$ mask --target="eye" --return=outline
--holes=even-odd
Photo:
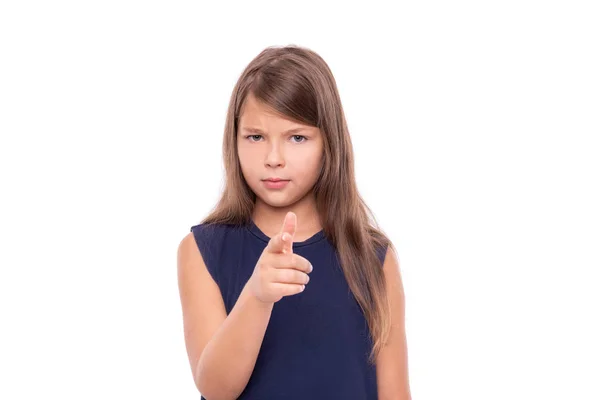
[[[262,135],[250,135],[245,137],[246,139],[251,138],[262,137]],[[254,140],[249,140],[252,142],[257,142]]]
[[[296,138],[301,138],[304,140],[300,141],[294,141],[297,143],[301,143],[307,140],[307,138],[301,135],[294,135],[291,137]]]

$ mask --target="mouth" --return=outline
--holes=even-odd
[[[268,180],[263,180],[264,185],[269,189],[280,189],[285,187],[289,181],[290,180],[274,179],[266,179]]]
[[[285,182],[289,181],[289,180],[277,178],[270,178],[263,180],[266,182]]]

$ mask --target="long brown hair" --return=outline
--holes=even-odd
[[[337,251],[344,275],[367,321],[373,343],[369,361],[373,363],[387,340],[391,323],[383,270],[375,250],[394,246],[378,226],[372,212],[359,194],[355,180],[353,149],[335,79],[325,61],[314,51],[293,44],[284,47],[272,46],[265,49],[254,58],[242,73],[232,92],[226,119],[223,146],[223,158],[226,175],[225,185],[222,196],[215,207],[202,223],[217,223],[239,225],[247,224],[251,217],[256,197],[243,177],[237,151],[237,133],[240,111],[247,96],[252,93],[255,98],[282,115],[301,123],[319,128],[323,135],[323,162],[320,174],[313,188],[317,209],[325,235]]]

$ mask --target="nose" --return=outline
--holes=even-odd
[[[279,166],[283,167],[285,164],[283,155],[277,143],[273,143],[269,152],[267,155],[266,160],[265,162],[267,166],[271,167],[275,167]]]

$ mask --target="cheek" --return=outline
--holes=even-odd
[[[250,169],[252,161],[251,153],[246,149],[242,146],[238,146],[238,158],[242,169],[246,170]]]
[[[307,155],[299,155],[289,160],[290,166],[293,166],[294,171],[300,177],[312,178],[313,176],[318,174],[321,164],[321,158],[312,153]]]
[[[240,154],[239,157],[240,166],[241,172],[244,178],[249,185],[253,180],[253,169],[249,164],[244,158],[242,154]]]

